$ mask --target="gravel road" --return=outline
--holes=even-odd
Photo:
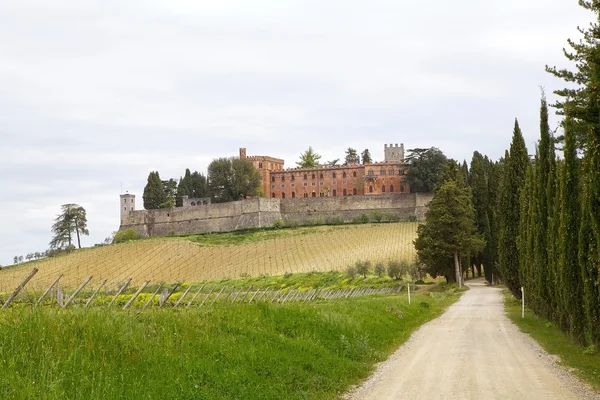
[[[345,395],[345,399],[507,399],[600,399],[600,394],[594,392],[580,382],[565,368],[558,365],[555,357],[546,353],[530,338],[522,332],[504,316],[502,290],[485,286],[482,280],[475,280],[468,284],[471,288],[440,317],[424,325],[400,348],[387,360],[378,365],[373,375],[361,385]]]

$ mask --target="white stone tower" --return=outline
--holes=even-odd
[[[124,225],[124,220],[128,215],[130,211],[135,211],[135,195],[127,193],[120,195],[120,211],[121,225]]]
[[[395,162],[404,163],[404,144],[401,142],[400,146],[396,143],[395,145],[389,144],[389,147],[386,143],[384,146],[384,160],[387,162]]]

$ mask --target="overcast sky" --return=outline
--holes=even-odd
[[[550,92],[562,84],[544,72],[544,64],[567,66],[561,51],[568,37],[577,37],[576,26],[587,24],[592,15],[579,8],[576,0],[441,0],[419,1],[387,0],[297,0],[138,0],[1,0],[0,9],[0,265],[11,264],[13,256],[47,249],[51,237],[50,226],[62,203],[79,203],[87,210],[90,235],[82,240],[89,247],[118,229],[120,188],[138,195],[137,208],[142,208],[141,196],[149,171],[158,170],[163,178],[182,176],[186,167],[204,172],[212,158],[236,155],[239,147],[247,147],[249,155],[269,155],[285,159],[286,166],[293,167],[300,152],[310,145],[327,160],[343,157],[345,147],[369,148],[375,160],[383,159],[383,143],[405,143],[406,148],[438,146],[450,157],[469,160],[475,149],[497,160],[509,145],[514,118],[518,117],[531,154],[538,134],[539,86]],[[552,115],[553,128],[559,121]]]

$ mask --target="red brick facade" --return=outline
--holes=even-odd
[[[313,168],[284,169],[284,160],[266,156],[253,156],[248,158],[260,172],[265,197],[274,198],[329,197],[336,197],[360,195],[374,195],[396,193],[409,193],[410,189],[406,177],[406,164],[398,161],[387,161],[375,163]],[[245,149],[240,149],[240,157],[245,157]]]

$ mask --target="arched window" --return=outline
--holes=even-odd
[[[125,205],[124,210],[127,211],[127,207]]]
[[[308,197],[308,194],[306,193],[305,192],[303,197],[306,198]]]
[[[197,204],[195,202],[191,202],[191,206],[195,206]]]
[[[273,176],[271,180],[273,182],[275,182],[275,176]]]
[[[127,203],[127,199],[124,199],[124,203]]]
[[[295,192],[292,192],[291,194],[292,198],[295,198]]]
[[[312,197],[316,197],[316,192],[313,191],[312,193]]]
[[[390,192],[394,192],[394,186],[392,185],[390,185]]]
[[[285,199],[286,197],[285,191],[283,194],[282,192],[282,199]]]
[[[368,176],[373,176],[374,174],[374,172],[371,168],[368,172]]]
[[[130,207],[130,211],[133,211],[133,207]]]
[[[344,197],[347,196],[347,190],[345,189],[343,189],[343,195]]]
[[[332,193],[333,197],[337,197],[337,193],[336,189],[333,189]]]
[[[343,173],[342,177],[345,178],[346,178],[346,172],[343,172]]]
[[[293,181],[295,180],[295,176],[293,174],[291,177],[292,182]]]
[[[282,176],[281,179],[282,182],[285,181],[285,176]]]
[[[272,193],[272,198],[275,198],[276,196],[276,194],[274,193]]]
[[[400,192],[402,192],[403,193],[405,189],[404,186],[405,185],[400,185]]]
[[[334,172],[332,176],[335,180],[336,177],[336,173]]]
[[[384,193],[386,192],[386,186],[384,185],[382,185],[381,192]]]
[[[385,169],[381,169],[380,171],[380,175],[386,175],[386,170]]]
[[[263,162],[259,162],[259,169],[262,169],[263,168],[262,163]]]
[[[355,197],[358,193],[357,189],[355,187],[353,190],[353,195],[355,195]]]
[[[369,187],[369,193],[373,193],[373,187],[371,184]]]
[[[356,171],[353,172],[353,177],[356,177],[357,175]]]
[[[316,177],[314,173],[312,175],[312,179],[316,179],[314,178]]]
[[[393,176],[395,172],[394,169],[390,169],[388,172],[389,175],[392,176]]]
[[[323,179],[323,175],[321,172],[320,177],[321,181]]]

